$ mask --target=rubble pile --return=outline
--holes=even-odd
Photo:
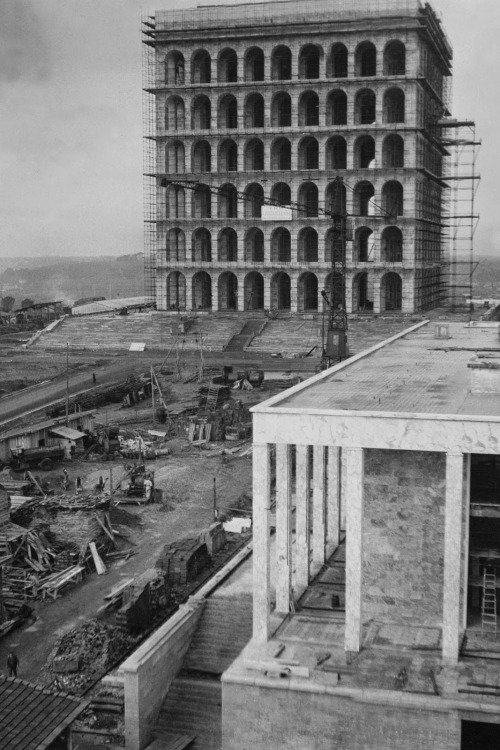
[[[61,637],[49,656],[41,676],[41,681],[47,685],[54,682],[61,689],[71,693],[82,693],[104,675],[129,649],[136,641],[118,629],[95,620],[91,620],[71,630]]]

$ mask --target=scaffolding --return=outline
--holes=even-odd
[[[437,123],[441,131],[441,141],[447,152],[445,160],[444,178],[448,186],[449,193],[444,218],[444,235],[443,239],[445,264],[443,271],[443,304],[453,310],[458,311],[469,307],[473,289],[473,275],[476,265],[474,258],[474,237],[479,217],[475,209],[475,200],[480,178],[476,164],[481,141],[476,138],[475,121],[444,118]]]
[[[155,83],[155,47],[148,40],[148,32],[154,28],[154,18],[146,15],[141,20],[144,39],[142,50],[142,82],[143,86],[142,97],[143,132],[143,206],[144,228],[144,292],[146,297],[156,297],[156,222],[157,218],[156,203],[156,143],[155,139],[156,127],[156,98],[153,90]]]

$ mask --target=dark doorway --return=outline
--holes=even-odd
[[[461,750],[498,750],[500,747],[500,725],[483,722],[462,721]]]

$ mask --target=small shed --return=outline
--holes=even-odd
[[[82,447],[85,432],[94,432],[94,410],[87,411],[69,414],[67,426],[65,417],[54,418],[30,425],[19,426],[0,434],[0,462],[9,463],[11,459],[11,449],[25,449],[59,445],[69,446],[68,455],[72,455],[71,445],[79,442]],[[56,433],[64,428],[70,431],[63,435]]]
[[[66,457],[69,458],[74,455],[82,454],[85,450],[84,445],[84,439],[86,438],[86,434],[76,429],[63,425],[54,427],[50,431],[50,435],[55,437],[59,443],[65,450]]]
[[[68,750],[72,747],[71,724],[88,707],[88,702],[67,695],[46,690],[21,679],[0,676],[0,704],[2,708],[0,715],[0,747],[4,750]]]

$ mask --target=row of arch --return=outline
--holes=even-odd
[[[168,230],[165,241],[167,262],[185,263],[189,256],[192,263],[209,262],[236,263],[240,261],[255,263],[264,263],[266,254],[264,233],[259,227],[253,227],[246,231],[241,248],[235,229],[228,227],[222,229],[213,244],[211,232],[202,226],[191,233],[191,246],[187,248],[186,235],[182,229],[175,227]],[[314,227],[304,227],[298,232],[296,246],[296,261],[304,263],[331,263],[335,253],[335,260],[340,262],[346,259],[336,249],[334,232],[330,228],[324,235],[321,248],[319,234]],[[383,229],[380,236],[380,261],[390,263],[401,263],[403,259],[403,237],[400,227],[388,226]],[[278,227],[271,232],[269,243],[269,256],[272,263],[292,263],[292,239],[290,231],[285,227]],[[369,262],[375,259],[375,249],[374,232],[370,227],[364,226],[356,229],[353,240],[352,262]]]
[[[281,171],[292,170],[292,159],[296,170],[316,170],[322,168],[339,170],[347,169],[347,142],[343,136],[333,136],[326,141],[323,156],[318,139],[314,136],[309,135],[301,138],[293,150],[291,140],[285,136],[276,137],[270,144],[269,159],[266,159],[264,141],[256,137],[247,140],[243,147],[242,161],[239,165],[238,145],[235,140],[230,138],[223,139],[218,145],[217,151],[214,155],[211,143],[205,139],[198,139],[192,144],[190,152],[190,164],[186,164],[186,151],[184,143],[179,140],[171,140],[166,144],[164,154],[164,173],[182,174],[186,172],[207,173],[214,171],[225,172],[238,172],[241,167],[246,171]],[[398,134],[392,133],[383,138],[381,152],[381,165],[383,169],[404,168],[404,138]],[[376,165],[376,143],[374,137],[367,135],[360,135],[353,143],[353,169],[373,169]]]
[[[256,271],[248,272],[243,281],[243,300],[240,299],[241,292],[237,276],[229,271],[224,271],[214,281],[207,271],[198,271],[190,279],[190,300],[188,300],[186,275],[178,271],[172,271],[166,277],[166,308],[172,310],[183,310],[189,307],[195,310],[239,310],[264,310],[266,299],[264,276]],[[308,271],[301,274],[297,281],[296,290],[296,302],[292,300],[292,281],[290,275],[284,271],[278,271],[269,280],[269,305],[277,310],[290,311],[294,307],[299,311],[318,311],[321,306],[321,289],[317,275]],[[375,308],[381,311],[397,311],[402,309],[403,287],[401,276],[394,272],[386,272],[379,280],[379,298],[376,305],[374,298],[374,280],[368,273],[363,271],[354,276],[351,289],[352,311],[369,311]],[[328,275],[325,280],[325,290],[334,290],[334,296],[343,294],[344,277],[337,273]],[[216,302],[213,297],[214,291],[217,295]]]
[[[348,94],[342,89],[335,89],[327,94],[324,101],[314,89],[303,92],[299,95],[297,113],[293,112],[291,95],[284,91],[276,92],[271,101],[271,127],[285,128],[294,125],[301,127],[320,125],[320,111],[325,111],[325,126],[340,126],[348,124]],[[401,88],[394,86],[384,90],[382,101],[382,122],[388,124],[401,124],[405,122],[405,93]],[[372,124],[377,120],[377,94],[370,88],[362,88],[354,93],[354,124]],[[265,128],[265,99],[261,93],[251,92],[244,99],[242,113],[243,117],[242,126],[246,128]],[[195,130],[209,130],[212,126],[212,102],[208,95],[200,94],[192,99],[190,107],[190,129]],[[164,128],[174,132],[186,129],[186,107],[183,99],[177,95],[171,95],[165,102]],[[225,94],[219,98],[217,106],[217,128],[234,129],[238,128],[238,105],[236,97],[232,94]]]
[[[380,51],[372,41],[364,41],[358,44],[352,54],[352,63],[347,47],[341,43],[334,44],[326,51],[321,45],[309,43],[301,47],[295,60],[291,49],[286,45],[279,45],[272,50],[270,57],[270,80],[291,80],[294,73],[294,64],[297,65],[296,75],[300,79],[314,80],[319,78],[322,74],[329,78],[347,78],[352,64],[352,73],[355,77],[406,75],[406,49],[404,43],[399,40],[391,40]],[[215,73],[218,83],[237,82],[241,74],[245,82],[264,81],[266,72],[266,56],[262,47],[254,46],[246,50],[240,58],[243,70],[239,71],[240,64],[236,50],[230,47],[223,48],[216,58],[216,70],[213,71],[212,58],[209,52],[202,48],[196,50],[191,54],[188,65],[182,51],[172,50],[166,56],[164,62],[164,80],[166,85],[172,86],[176,85],[213,83],[212,77]]]
[[[362,180],[355,185],[353,189],[351,214],[362,217],[380,215],[379,205],[384,213],[395,217],[402,216],[404,212],[404,193],[403,186],[398,180],[389,180],[382,185],[380,195],[375,202],[375,187],[369,180]],[[221,186],[215,194],[217,202],[217,218],[261,218],[264,199],[264,188],[258,183],[249,184],[244,190],[243,215],[241,215],[239,193],[235,185],[227,183]],[[318,217],[320,213],[319,188],[314,182],[307,181],[300,185],[297,192],[297,203],[301,217]],[[191,196],[191,218],[198,219],[212,218],[212,189],[206,184],[198,183],[194,190],[190,190]],[[166,183],[165,200],[165,215],[167,219],[186,218],[186,191],[182,186]],[[270,197],[279,205],[285,206],[291,203],[291,192],[289,183],[280,182],[273,186]],[[331,182],[325,189],[324,204],[326,210],[333,211],[336,194],[336,183]],[[343,185],[343,204],[346,205],[346,189]]]

